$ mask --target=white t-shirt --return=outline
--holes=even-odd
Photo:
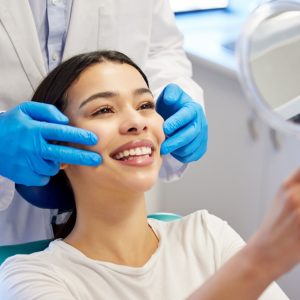
[[[90,259],[78,250],[61,240],[54,240],[46,250],[29,255],[18,255],[8,259],[0,268],[0,293],[1,299],[10,300],[51,300],[55,299],[64,300],[99,300],[103,299],[142,300],[150,299],[157,300],[180,300],[185,299],[218,269],[224,262],[241,248],[245,244],[240,236],[224,221],[203,210],[191,214],[179,220],[171,222],[165,222],[152,219],[147,220],[160,240],[158,248],[148,261],[141,267],[130,267],[107,262]],[[276,284],[272,284],[260,299],[267,300],[284,300],[288,299]]]

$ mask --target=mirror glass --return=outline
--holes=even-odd
[[[274,113],[276,113],[286,120],[296,121],[300,121],[300,11],[287,11],[272,16],[262,21],[253,32],[250,38],[249,49],[249,66],[251,75],[258,92],[265,103]]]
[[[261,5],[253,11],[247,20],[241,33],[237,46],[237,53],[240,75],[240,81],[248,97],[250,104],[254,109],[272,128],[283,131],[289,134],[295,134],[300,138],[300,78],[299,74],[300,70],[300,4],[299,0],[277,0],[275,1],[270,1]]]

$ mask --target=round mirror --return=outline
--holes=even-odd
[[[296,133],[300,137],[300,2],[294,1],[279,1],[269,2],[258,7],[251,15],[246,23],[239,40],[237,51],[241,76],[241,82],[244,87],[250,101],[255,110],[268,122],[271,127],[282,130]]]

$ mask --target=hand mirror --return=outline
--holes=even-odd
[[[237,47],[237,52],[241,78],[241,82],[246,92],[251,105],[255,110],[272,128],[290,133],[296,133],[300,138],[300,2],[279,0],[263,4],[253,11],[243,29]]]

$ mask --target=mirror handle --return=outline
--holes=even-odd
[[[258,119],[256,114],[253,110],[251,114],[251,115],[248,120],[247,123],[248,130],[253,141],[257,141],[259,137],[259,132],[258,128],[257,119]]]
[[[276,129],[270,128],[269,131],[270,138],[274,149],[275,151],[279,151],[282,147],[282,141],[279,135],[278,131],[274,130]]]

